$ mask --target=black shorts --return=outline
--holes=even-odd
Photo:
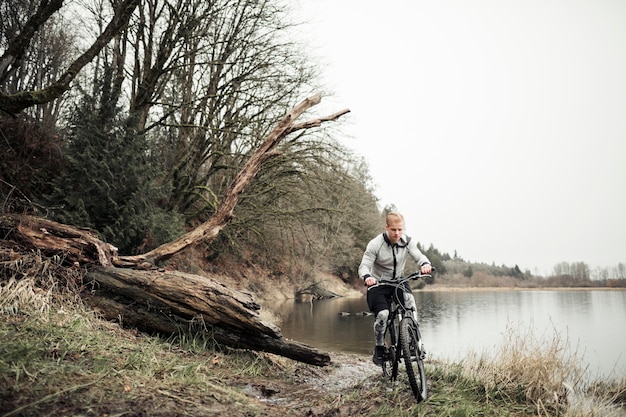
[[[370,287],[367,291],[367,301],[370,311],[376,315],[381,311],[386,309],[389,310],[391,305],[391,300],[393,295],[396,291],[402,294],[405,293],[400,289],[390,285],[378,285]],[[406,282],[404,285],[407,290],[411,292],[410,286]],[[404,297],[403,294],[400,298],[401,303],[404,305]]]

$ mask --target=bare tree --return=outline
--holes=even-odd
[[[40,104],[48,103],[62,96],[70,87],[71,82],[75,79],[77,75],[119,32],[125,28],[140,0],[121,0],[115,7],[113,16],[102,33],[96,39],[91,46],[72,62],[59,78],[39,90],[33,90],[21,89],[17,91],[8,92],[0,91],[0,110],[10,114],[16,114],[30,107]],[[21,65],[21,61],[34,35],[51,16],[59,10],[63,2],[59,0],[41,0],[37,11],[29,18],[21,32],[13,39],[9,41],[8,46],[0,58],[0,81],[5,80]]]
[[[5,92],[28,91],[39,91],[59,78],[72,58],[72,51],[75,44],[74,33],[67,29],[68,25],[61,13],[54,13],[48,17],[58,5],[52,2],[43,7],[29,1],[15,1],[0,2],[0,51],[5,51],[0,66],[0,84]],[[53,133],[59,118],[63,100],[60,99],[28,108],[27,115],[40,122],[43,129]],[[33,33],[34,26],[45,18],[48,19]],[[30,21],[24,21],[30,17]]]
[[[282,40],[281,35],[287,27],[281,13],[271,0],[239,0],[229,2],[227,7],[215,7],[213,17],[187,33],[187,51],[159,106],[163,111],[163,120],[168,128],[168,141],[164,147],[169,146],[170,178],[174,187],[171,207],[191,215],[211,208],[210,203],[224,191],[252,149],[256,148],[272,126],[288,108],[283,104],[295,101],[302,92],[302,86],[313,78],[313,70],[303,61],[297,46]]]
[[[324,122],[334,121],[349,111],[343,110],[327,117],[320,118],[301,123],[295,123],[296,119],[311,107],[319,103],[322,96],[318,94],[305,100],[289,111],[266,138],[262,144],[250,157],[229,187],[215,212],[209,220],[184,235],[145,254],[134,256],[121,257],[121,261],[133,264],[144,262],[155,264],[167,258],[193,244],[214,240],[220,231],[231,221],[233,212],[243,191],[257,174],[266,161],[278,155],[277,146],[287,135],[300,130],[320,125]]]

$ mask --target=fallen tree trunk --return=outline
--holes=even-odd
[[[282,337],[280,329],[273,324],[261,321],[258,314],[260,307],[249,294],[231,289],[213,279],[175,271],[140,271],[116,268],[97,268],[85,274],[85,284],[91,284],[93,290],[101,295],[108,294],[113,298],[124,297],[128,304],[133,304],[158,313],[168,314],[172,313],[188,319],[201,318],[205,323],[213,325],[218,323],[224,326],[231,326],[236,329],[258,332],[277,338]]]
[[[103,254],[110,252],[109,245],[97,239],[92,232],[38,217],[14,214],[0,215],[0,235],[4,237],[0,244],[4,250],[14,253],[7,258],[19,261],[19,252],[38,251],[49,257],[56,257],[68,266],[89,265],[89,270],[83,279],[87,289],[84,300],[98,310],[106,319],[118,321],[123,325],[135,327],[148,332],[169,336],[188,331],[190,326],[213,337],[216,341],[232,347],[269,352],[302,362],[320,366],[328,365],[331,361],[329,355],[314,348],[282,337],[280,328],[261,319],[259,315],[260,305],[255,302],[251,294],[228,287],[213,278],[154,268],[143,270],[97,265],[102,263]]]
[[[280,328],[261,319],[258,313],[260,307],[249,294],[233,290],[213,279],[179,272],[151,271],[139,271],[115,268],[97,268],[86,275],[85,280],[94,290],[92,295],[87,297],[86,301],[98,309],[103,316],[111,320],[123,320],[123,324],[166,335],[174,335],[188,330],[191,323],[198,332],[207,332],[218,342],[232,347],[262,351],[276,354],[302,362],[320,366],[328,365],[331,361],[329,355],[309,346],[283,338]]]
[[[64,264],[75,265],[95,265],[108,266],[112,265],[112,261],[116,256],[116,248],[98,239],[96,234],[89,230],[63,224],[47,219],[34,216],[15,214],[2,214],[0,218],[0,235],[4,239],[12,241],[27,251],[36,250],[49,257],[57,256],[64,260]]]

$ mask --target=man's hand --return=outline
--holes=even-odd
[[[420,269],[421,273],[424,274],[430,274],[432,271],[432,266],[429,264],[423,264]]]
[[[378,281],[374,278],[370,276],[371,277],[366,278],[364,282],[367,287],[368,285],[368,287],[376,284],[377,282]]]

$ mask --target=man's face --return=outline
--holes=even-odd
[[[387,235],[392,245],[396,244],[402,236],[404,227],[403,221],[399,219],[392,219],[386,226]]]

